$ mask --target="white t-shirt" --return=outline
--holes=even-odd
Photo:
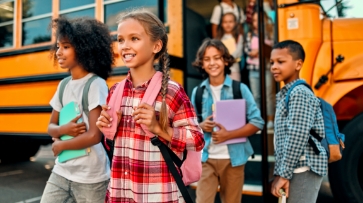
[[[90,147],[91,150],[88,156],[85,156],[70,160],[63,163],[58,162],[58,157],[56,160],[56,164],[53,169],[53,172],[69,180],[80,183],[97,183],[110,179],[110,170],[109,161],[105,151],[101,143],[99,143]],[[63,104],[65,105],[72,101],[79,103],[79,108],[82,109],[82,94],[84,86],[88,79],[95,74],[90,73],[81,79],[74,80],[70,80],[68,84],[66,85],[63,96]],[[89,103],[88,109],[90,111],[100,105],[105,104],[108,93],[108,88],[105,80],[101,78],[97,78],[91,83],[88,95]],[[59,112],[63,108],[59,100],[59,93],[60,82],[57,89],[57,90],[50,102],[53,109]],[[89,130],[89,120],[86,114],[83,111],[82,118]]]
[[[240,17],[240,21],[241,25],[245,20],[245,17],[242,8],[240,8],[240,12],[238,12],[238,10],[237,3],[236,5],[233,1],[233,6],[232,8],[229,4],[222,2],[221,3],[217,5],[214,7],[212,15],[210,21],[213,24],[219,25],[220,21],[221,13],[221,5],[223,9],[223,14],[228,13],[234,13],[237,19]]]
[[[219,144],[217,145],[213,143],[213,140],[212,140],[208,148],[209,158],[216,159],[230,159],[230,155],[229,154],[227,145],[223,144]],[[212,94],[214,103],[220,100],[221,92],[223,85],[224,84],[222,84],[218,86],[214,86],[210,85],[211,91],[212,91],[211,94]]]

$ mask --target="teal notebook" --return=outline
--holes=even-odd
[[[62,108],[59,114],[59,125],[63,125],[68,123],[78,115],[79,115],[80,111],[78,106],[76,102],[70,102]],[[58,161],[62,163],[69,160],[88,155],[87,149],[81,149],[79,150],[65,150],[61,152],[58,156]],[[73,138],[73,136],[67,135],[63,135],[59,138],[62,140],[68,140]],[[82,122],[82,118],[80,118],[77,122],[77,123]]]

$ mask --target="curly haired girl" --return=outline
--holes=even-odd
[[[44,190],[41,203],[56,202],[92,202],[97,203],[103,201],[105,196],[110,175],[109,162],[104,149],[100,141],[102,136],[95,123],[101,111],[101,105],[105,104],[108,93],[108,88],[105,81],[111,72],[111,66],[113,62],[112,41],[107,26],[100,22],[94,19],[82,18],[71,20],[64,18],[54,19],[51,26],[55,29],[56,41],[51,50],[51,54],[60,67],[69,71],[71,76],[63,91],[60,90],[61,84],[67,80],[61,81],[50,103],[53,109],[48,129],[48,134],[52,137],[54,142],[52,148],[54,155],[57,156],[56,163]],[[86,83],[91,78],[95,78],[90,85],[88,93],[88,106],[89,114],[83,112],[67,124],[59,125],[59,117],[61,109],[70,102],[74,102],[79,105],[79,109],[83,109],[82,102],[82,93]],[[88,148],[88,155],[64,161],[60,161],[58,155],[65,150],[75,150]],[[69,135],[74,138],[67,140],[61,140],[61,135]]]
[[[122,17],[119,23],[117,32],[118,50],[125,64],[130,70],[126,78],[122,99],[121,106],[102,106],[103,110],[96,124],[100,129],[109,127],[113,119],[118,119],[118,125],[115,140],[110,182],[106,198],[106,202],[112,203],[137,202],[149,203],[153,202],[164,203],[179,203],[184,202],[177,185],[164,160],[158,147],[153,145],[142,129],[140,125],[145,125],[150,132],[158,136],[181,159],[184,149],[199,151],[205,146],[202,132],[198,125],[196,115],[190,101],[182,87],[174,81],[169,80],[169,61],[167,51],[168,37],[164,25],[156,16],[149,12],[141,10],[135,10]],[[157,71],[153,67],[157,59],[162,69],[162,87],[153,106],[140,102],[153,77]],[[107,113],[107,108],[114,108],[118,110],[118,118],[113,118]],[[108,99],[112,96],[117,85],[116,83],[111,89]]]

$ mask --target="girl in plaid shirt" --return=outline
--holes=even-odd
[[[125,64],[130,70],[126,78],[121,107],[109,106],[105,105],[97,122],[98,128],[110,127],[111,119],[118,119],[118,125],[115,140],[114,152],[111,171],[111,178],[105,202],[112,203],[136,202],[145,203],[176,203],[185,202],[178,189],[177,185],[166,164],[158,147],[153,145],[148,137],[139,125],[144,124],[153,133],[159,136],[160,140],[167,144],[173,152],[181,158],[184,150],[201,151],[204,145],[203,133],[198,124],[196,115],[190,101],[182,87],[175,82],[169,80],[169,61],[167,51],[167,45],[168,37],[164,25],[156,16],[149,12],[137,10],[129,13],[122,17],[118,24],[117,36],[119,45],[118,50]],[[157,97],[153,107],[145,103],[140,103],[151,80],[156,71],[153,66],[156,59],[160,62],[163,74],[161,91]],[[105,112],[109,108],[119,108],[118,118],[112,118]],[[109,101],[118,83],[111,88],[108,100]]]

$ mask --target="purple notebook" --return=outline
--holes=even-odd
[[[245,99],[237,99],[233,100],[225,100],[217,101],[215,110],[214,121],[221,124],[228,130],[234,130],[240,128],[246,124],[246,103]],[[230,144],[237,143],[246,142],[246,137],[242,137],[244,138],[236,138],[228,140],[218,144]]]

